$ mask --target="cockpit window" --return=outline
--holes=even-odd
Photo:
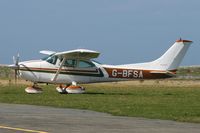
[[[88,68],[95,67],[95,65],[91,62],[80,60],[79,59],[78,67],[81,68]]]
[[[93,62],[83,60],[71,59],[66,59],[63,65],[65,67],[81,68],[91,68],[96,66],[92,63]],[[60,64],[63,60],[63,59],[62,57],[60,60]]]
[[[52,55],[47,58],[46,59],[47,62],[52,64],[56,64],[58,57],[53,55]]]
[[[63,66],[70,67],[76,67],[76,63],[77,64],[75,59],[67,59],[64,64]]]

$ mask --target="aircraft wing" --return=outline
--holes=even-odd
[[[47,50],[43,50],[39,52],[42,54],[49,55],[55,54],[57,52]]]
[[[96,58],[101,54],[99,52],[85,49],[78,49],[74,50],[62,52],[59,52],[54,55],[56,55],[61,57],[70,58],[78,58],[89,59]]]

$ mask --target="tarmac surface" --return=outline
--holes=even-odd
[[[165,120],[160,120],[140,118],[127,117],[123,117],[113,116],[108,114],[91,111],[71,109],[64,109],[48,107],[27,105],[5,104],[0,104],[0,133],[69,133],[95,133],[122,133],[120,132],[129,133],[200,133],[200,124],[186,123],[177,122]]]

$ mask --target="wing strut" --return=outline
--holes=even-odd
[[[66,59],[66,57],[64,57],[62,61],[60,66],[55,75],[52,79],[53,82],[55,82],[61,70],[64,63]]]

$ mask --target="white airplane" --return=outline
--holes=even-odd
[[[84,83],[109,82],[126,80],[145,79],[154,79],[169,78],[175,76],[177,69],[180,64],[190,45],[192,41],[179,39],[175,42],[161,57],[153,61],[149,62],[133,64],[117,65],[109,65],[101,64],[91,59],[97,58],[100,54],[99,52],[85,49],[79,49],[68,51],[63,52],[43,51],[39,52],[48,56],[40,60],[34,60],[22,62],[19,62],[19,56],[13,61],[15,61],[14,65],[9,65],[9,67],[14,69],[16,76],[19,76],[24,79],[30,81],[34,83],[32,87],[28,87],[24,90],[28,93],[41,93],[42,89],[38,87],[37,83],[43,83],[58,84],[57,91],[61,93],[84,93],[85,89],[77,84]]]

